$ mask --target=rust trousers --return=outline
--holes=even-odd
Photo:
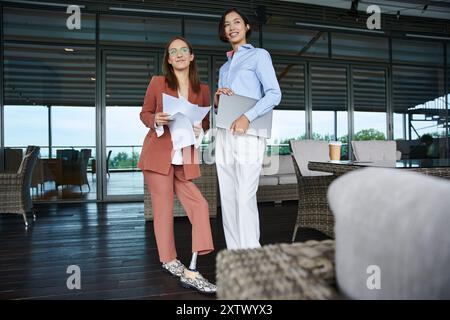
[[[192,225],[192,252],[196,252],[200,255],[209,253],[214,250],[210,225],[208,204],[198,188],[193,182],[185,179],[184,173],[182,165],[171,165],[168,176],[148,170],[143,170],[144,178],[148,188],[151,198],[154,216],[154,229],[160,261],[164,263],[171,261],[177,257],[174,235],[173,216],[174,191],[181,203]]]

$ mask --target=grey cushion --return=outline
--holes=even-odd
[[[345,175],[334,181],[328,191],[329,204],[335,216],[336,254],[336,275],[340,293],[353,299],[450,299],[450,181],[396,169],[369,168],[359,170]],[[376,271],[367,269],[374,265],[380,267],[380,289],[369,289],[366,283],[377,284],[372,281]]]
[[[308,161],[329,161],[329,151],[328,142],[324,141],[308,140],[291,140],[290,143],[291,143],[292,151],[299,168],[300,172],[302,176],[312,176],[329,175],[333,174],[329,173],[317,171],[312,171],[308,169]]]
[[[277,176],[260,176],[259,179],[259,185],[267,185],[271,186],[278,185],[278,183],[279,181]]]
[[[262,169],[260,175],[273,175],[277,173],[278,171],[279,164],[278,159],[273,156],[264,155],[262,166]]]
[[[293,174],[284,174],[278,175],[279,180],[279,184],[281,185],[286,184],[295,184],[297,183],[297,179],[295,173]]]
[[[396,141],[386,141],[372,140],[370,141],[352,141],[353,152],[357,161],[384,161],[388,160],[395,161],[397,158],[396,145]]]
[[[295,171],[294,166],[292,161],[293,161],[292,157],[289,153],[289,155],[283,155],[279,156],[279,168],[278,173],[279,175],[288,174],[294,174],[295,176]]]
[[[292,161],[291,155],[274,155],[270,156],[265,156],[263,162],[263,167],[260,175],[268,175],[291,174],[295,174],[295,170]]]

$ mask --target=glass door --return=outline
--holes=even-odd
[[[140,113],[147,87],[152,76],[158,74],[158,55],[154,52],[135,52],[131,54],[127,51],[104,51],[103,56],[104,77],[103,104],[103,126],[104,142],[103,191],[104,199],[112,200],[135,199],[142,199],[143,191],[143,174],[137,167],[143,141],[149,129],[140,121]]]

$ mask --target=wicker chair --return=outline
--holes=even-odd
[[[326,196],[329,185],[333,181],[335,177],[327,173],[315,171],[311,171],[307,169],[308,161],[314,160],[319,161],[329,161],[328,143],[323,141],[303,140],[291,140],[290,143],[294,166],[297,177],[298,185],[298,211],[297,218],[292,238],[292,242],[294,242],[299,227],[313,228],[322,232],[328,236],[334,239],[334,218],[329,208]]]
[[[81,193],[83,191],[82,187],[87,184],[90,192],[90,187],[87,176],[87,165],[88,165],[90,149],[83,149],[81,152],[77,150],[71,149],[65,149],[63,150],[57,150],[57,158],[63,158],[62,163],[62,180],[56,181],[57,187],[60,185],[78,185]]]
[[[18,173],[4,173],[0,174],[0,213],[8,213],[19,214],[23,216],[26,229],[28,225],[26,214],[31,211],[33,212],[33,218],[36,219],[30,193],[32,174],[38,158],[40,148],[36,146],[28,146],[25,155],[17,172]]]
[[[284,300],[293,299],[297,300],[310,299],[336,299],[340,298],[336,288],[334,261],[334,240],[324,240],[322,241],[309,241],[302,243],[267,245],[256,249],[222,250],[216,257],[217,283],[217,295],[219,299],[259,300],[266,299],[275,300],[280,299]]]

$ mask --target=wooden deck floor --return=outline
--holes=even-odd
[[[89,185],[83,185],[82,187],[74,185],[64,186],[59,186],[56,190],[54,182],[46,182],[42,189],[40,186],[38,189],[34,188],[32,195],[34,201],[46,201],[44,202],[59,200],[97,200],[96,190],[97,176],[89,173],[87,177]],[[143,176],[141,171],[129,172],[112,171],[110,175],[107,179],[107,191],[108,195],[143,195]]]
[[[143,203],[118,203],[100,204],[91,203],[87,204],[76,204],[42,205],[38,206],[38,219],[25,232],[21,217],[13,215],[0,215],[0,299],[215,299],[181,287],[178,280],[163,272],[158,259],[152,224],[143,222]],[[297,204],[292,202],[279,206],[265,204],[260,206],[261,226],[261,243],[289,242],[295,221]],[[217,252],[225,248],[225,244],[221,220],[220,217],[211,220],[214,242],[216,249],[213,253],[198,258],[198,269],[209,279],[215,282],[215,257]],[[187,218],[176,218],[175,223],[176,242],[179,257],[185,264],[189,264],[191,245],[191,227]],[[68,265],[78,265],[81,270],[81,290],[68,290],[65,282],[69,276],[66,272]],[[322,234],[314,230],[300,229],[297,241],[325,238]]]

